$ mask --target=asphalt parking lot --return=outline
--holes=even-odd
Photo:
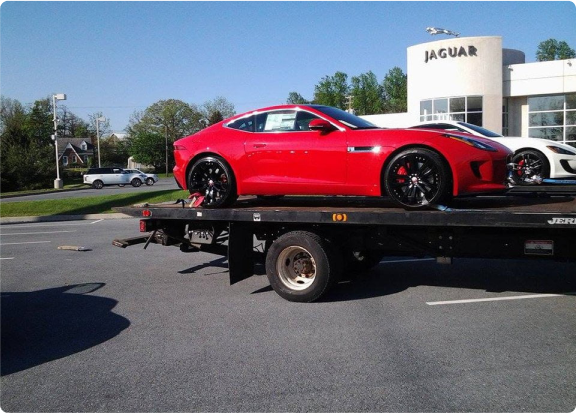
[[[575,264],[519,260],[456,260],[452,266],[441,266],[430,260],[387,260],[356,282],[338,285],[324,300],[310,305],[284,301],[271,290],[261,267],[255,276],[229,287],[226,259],[205,253],[183,254],[176,248],[134,246],[125,250],[111,246],[112,238],[138,236],[138,220],[132,219],[96,220],[0,225],[2,347],[1,352],[1,407],[6,411],[497,411],[572,411],[575,407]],[[61,250],[58,246],[84,246],[90,251]]]

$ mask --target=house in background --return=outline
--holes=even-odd
[[[95,155],[95,149],[89,139],[79,138],[59,138],[58,146],[59,152],[59,160],[64,167],[74,165],[85,167],[89,165],[91,159],[93,159]]]

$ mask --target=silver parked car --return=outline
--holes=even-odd
[[[138,174],[143,175],[145,176],[144,183],[149,186],[153,185],[155,183],[159,180],[158,176],[155,174],[151,174],[143,172],[137,169],[125,169],[126,172],[134,174]]]

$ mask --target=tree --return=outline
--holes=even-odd
[[[384,113],[401,113],[407,111],[407,77],[399,67],[393,67],[385,77],[382,84],[383,93]]]
[[[111,137],[101,139],[100,145],[101,157],[101,165],[114,165],[125,166],[129,157],[129,147],[127,142],[121,141],[117,142]]]
[[[352,106],[356,115],[370,115],[382,112],[381,87],[378,82],[377,78],[373,72],[369,70],[369,72],[351,78],[351,93],[353,97],[352,102]]]
[[[194,133],[205,127],[200,121],[205,118],[203,113],[194,105],[178,100],[170,99],[156,102],[141,112],[136,112],[131,116],[127,130],[129,134],[130,144],[129,152],[138,162],[153,165],[157,168],[165,166],[165,159],[168,154],[168,165],[174,164],[173,153],[171,143],[180,138]],[[149,157],[142,148],[147,147],[151,150],[157,148],[157,144],[152,144],[156,136],[161,141],[162,149],[162,162],[156,154],[150,155],[154,162],[144,160]]]
[[[201,129],[202,125],[200,121],[204,116],[195,105],[188,104],[182,101],[173,99],[168,100],[161,100],[148,107],[142,112],[136,112],[131,116],[127,130],[130,135],[134,135],[144,132],[154,132],[163,135],[167,132],[170,143],[180,138],[194,133]]]
[[[314,98],[314,102],[318,104],[336,107],[342,109],[347,109],[347,95],[349,95],[349,87],[347,82],[348,76],[342,72],[337,72],[332,76],[325,76],[315,87]]]
[[[233,116],[236,112],[233,104],[229,102],[223,97],[218,97],[210,101],[208,101],[203,104],[200,110],[204,117],[208,122],[207,126],[217,123],[223,120]]]
[[[166,154],[165,149],[165,136],[157,132],[149,131],[140,131],[130,137],[130,153],[137,162],[153,166],[159,170],[165,165],[165,158]],[[168,152],[172,153],[172,149]]]
[[[50,103],[45,100],[36,101],[31,108],[25,108],[18,101],[2,97],[0,101],[0,150],[1,156],[0,171],[2,190],[7,191],[22,189],[35,189],[49,186],[51,180],[55,175],[55,152],[50,136],[52,132],[52,120]]]
[[[286,102],[288,104],[307,104],[312,103],[296,92],[290,92]]]
[[[575,58],[576,54],[574,49],[573,49],[564,41],[559,41],[555,39],[548,39],[539,43],[536,54],[536,59],[540,62],[544,61],[561,60],[566,59]]]

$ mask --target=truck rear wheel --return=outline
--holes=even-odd
[[[294,231],[285,234],[275,240],[268,251],[266,259],[266,268],[267,276],[272,287],[280,296],[290,301],[303,302],[311,302],[320,298],[332,285],[339,277],[342,267],[340,259],[329,242],[316,234],[304,231]]]

